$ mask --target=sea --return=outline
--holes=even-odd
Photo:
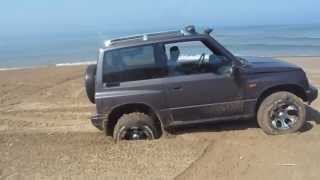
[[[0,70],[4,70],[14,68],[19,68],[43,66],[53,65],[60,66],[69,65],[88,64],[92,63],[96,60],[99,48],[102,47],[105,40],[125,35],[136,34],[136,31],[111,32],[107,30],[97,30],[93,31],[60,33],[46,33],[18,36],[0,36]],[[320,25],[278,25],[256,26],[230,27],[213,27],[212,36],[228,49],[234,54],[240,56],[258,56],[269,57],[292,56],[320,56]],[[155,29],[146,31],[147,32],[159,30]],[[140,29],[139,33],[143,32]]]

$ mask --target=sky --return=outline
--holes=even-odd
[[[90,31],[101,29],[108,31],[120,31],[140,29],[168,29],[193,24],[200,26],[240,26],[257,25],[290,24],[320,24],[320,0],[161,0],[157,1],[151,0],[1,0],[0,13],[0,35],[16,35],[44,33],[86,31]]]

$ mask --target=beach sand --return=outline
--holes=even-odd
[[[320,163],[320,138],[320,100],[315,101],[308,109],[307,123],[299,133],[279,136],[267,136],[259,129],[254,121],[232,122],[181,128],[175,131],[170,135],[154,141],[126,142],[115,144],[111,137],[105,137],[103,133],[94,128],[87,118],[94,112],[95,106],[88,101],[85,94],[83,78],[85,66],[69,67],[54,67],[20,70],[0,71],[0,179],[149,179],[229,179],[245,179],[249,180],[264,179],[319,179],[320,175],[319,161]],[[320,57],[279,57],[304,68],[312,83],[320,89]]]

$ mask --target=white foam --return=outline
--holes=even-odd
[[[4,71],[13,70],[19,70],[24,68],[0,68],[0,71]]]
[[[85,62],[74,62],[64,63],[60,63],[55,65],[56,67],[67,66],[74,66],[87,65],[96,64],[96,61],[87,61]]]
[[[72,66],[76,66],[87,65],[96,64],[96,61],[87,61],[83,62],[77,62],[61,63],[57,64],[53,65],[53,66],[57,67]],[[52,66],[52,65],[41,65],[39,66],[33,66],[17,67],[12,67],[4,68],[0,68],[0,71],[8,71],[19,70],[30,69],[43,68]]]
[[[20,70],[29,69],[38,68],[36,67],[13,67],[9,68],[0,68],[0,71],[7,71]]]

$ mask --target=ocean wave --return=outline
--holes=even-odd
[[[271,36],[270,38],[274,39],[278,39],[291,40],[299,40],[297,41],[306,40],[320,40],[320,37],[310,36]],[[269,37],[264,37],[267,38]]]
[[[0,71],[5,71],[16,70],[20,70],[25,69],[27,68],[17,68],[13,67],[15,68],[0,68]]]
[[[304,41],[308,40],[308,41],[312,40],[316,40],[318,41],[320,40],[320,36],[288,36],[290,35],[269,36],[257,34],[244,34],[240,35],[232,34],[216,34],[214,37],[226,39],[226,38],[229,39],[229,38],[232,39],[257,39],[274,40],[282,40],[299,41]]]
[[[80,66],[85,65],[96,64],[96,61],[86,61],[84,62],[74,62],[60,63],[52,65],[48,64],[48,65],[29,66],[15,67],[5,67],[1,68],[0,66],[0,71],[8,71],[19,70],[32,69],[43,68],[55,66],[56,67],[74,66]]]
[[[250,44],[225,44],[225,46],[230,47],[270,47],[287,48],[320,48],[320,45],[307,45],[291,44],[267,44],[257,43],[254,43]]]
[[[74,66],[87,65],[96,64],[96,61],[87,61],[83,62],[71,62],[63,63],[55,64],[56,67],[67,66]]]
[[[14,67],[4,68],[0,68],[0,71],[8,71],[19,70],[32,69],[44,67],[45,66],[35,66],[31,67],[30,66],[26,67]]]

